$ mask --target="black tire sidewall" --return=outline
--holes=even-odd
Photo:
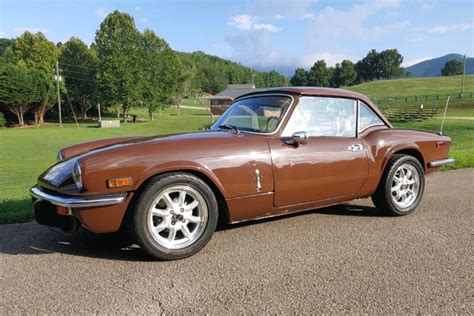
[[[133,229],[138,243],[146,252],[155,257],[164,260],[175,260],[185,258],[194,254],[203,248],[211,238],[216,228],[218,220],[218,205],[214,193],[204,181],[192,175],[183,173],[173,173],[155,177],[150,181],[146,187],[141,191],[134,208],[134,225]],[[148,228],[148,212],[151,207],[153,202],[157,195],[168,187],[182,185],[189,186],[198,191],[204,198],[207,204],[208,212],[208,220],[205,228],[199,239],[189,246],[182,249],[169,249],[159,244],[153,237]]]
[[[424,173],[423,167],[417,159],[411,156],[405,155],[400,155],[391,161],[387,174],[384,181],[384,197],[389,208],[391,212],[395,215],[407,215],[413,212],[417,207],[421,201],[424,193],[425,184]],[[407,208],[400,208],[393,202],[392,197],[391,189],[392,185],[392,180],[399,166],[403,164],[409,164],[415,167],[418,172],[419,177],[420,181],[419,186],[419,191],[416,199],[414,203]]]

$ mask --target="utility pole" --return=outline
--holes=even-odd
[[[59,68],[58,61],[56,61],[56,74],[55,79],[57,83],[57,95],[58,99],[59,117],[59,121],[60,127],[63,127],[62,122],[61,108],[60,91],[60,82],[62,78],[61,77],[59,73]]]
[[[461,98],[463,98],[464,90],[465,73],[466,63],[466,54],[464,55],[463,66],[463,72],[462,81],[461,94]]]

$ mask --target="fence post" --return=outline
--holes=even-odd
[[[405,102],[407,102],[407,97],[405,97]]]
[[[437,100],[439,100],[439,95],[437,93]]]

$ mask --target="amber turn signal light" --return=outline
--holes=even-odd
[[[127,186],[131,184],[131,178],[129,177],[125,178],[123,178],[109,179],[107,182],[107,187],[110,188],[115,188],[120,187]]]

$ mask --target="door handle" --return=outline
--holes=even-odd
[[[360,151],[364,148],[363,147],[361,144],[352,144],[352,145],[348,147],[348,150],[355,152]]]

